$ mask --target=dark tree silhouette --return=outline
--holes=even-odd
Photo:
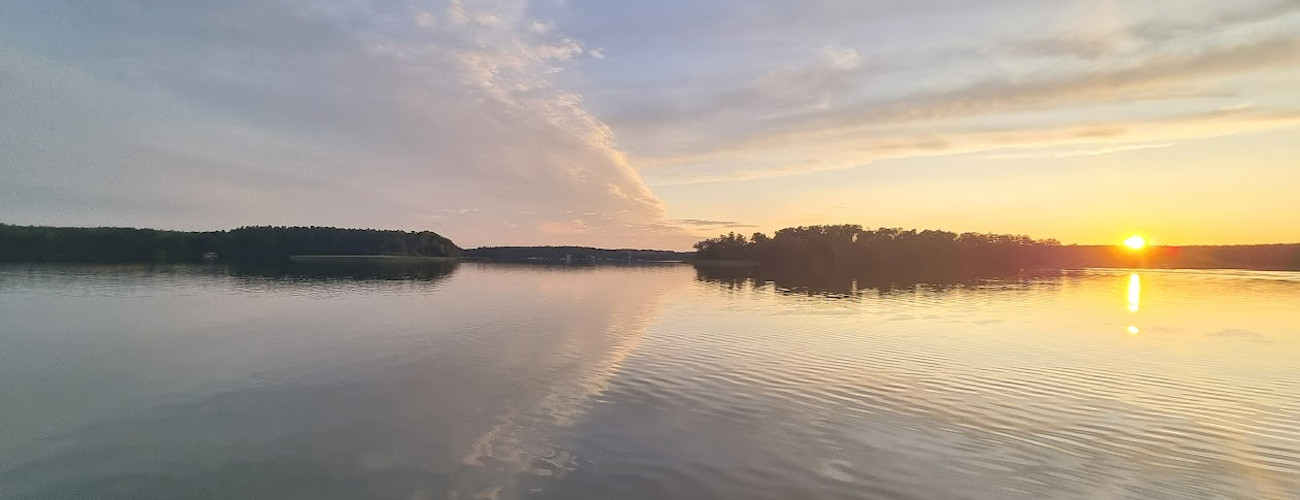
[[[858,276],[897,276],[930,281],[955,277],[1002,275],[1036,270],[1091,267],[1238,268],[1287,270],[1300,268],[1300,245],[1153,247],[1137,252],[1115,246],[1064,246],[1054,239],[1035,239],[1021,235],[971,233],[893,228],[864,229],[861,225],[808,225],[782,229],[770,237],[758,232],[748,238],[735,232],[695,243],[697,261],[705,264],[718,261],[747,262],[769,269],[778,268],[804,273],[833,273]]]
[[[125,263],[170,262],[197,262],[214,255],[223,262],[282,262],[294,255],[383,255],[439,257],[458,257],[462,251],[452,241],[433,232],[414,232],[316,227],[245,227],[228,231],[202,232],[165,231],[125,228],[71,228],[0,225],[0,261]]]

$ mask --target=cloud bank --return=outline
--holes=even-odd
[[[673,67],[675,81],[661,81],[649,88],[630,83],[632,91],[589,89],[600,112],[619,132],[652,186],[752,179],[857,167],[882,158],[943,155],[1006,148],[1087,147],[1112,150],[1154,140],[1175,142],[1292,126],[1300,105],[1285,87],[1295,83],[1300,54],[1300,4],[1287,0],[1244,1],[1231,3],[1110,1],[1077,5],[1001,0],[974,3],[939,0],[845,4],[828,0],[815,0],[795,6],[781,2],[759,9],[721,1],[735,10],[703,8],[697,22],[646,10],[630,30],[613,33],[572,29],[617,56],[655,50],[713,64],[703,68],[684,63]],[[672,22],[675,39],[658,39],[651,33],[665,28]],[[1214,113],[1236,105],[1238,113]],[[636,47],[630,39],[654,42]],[[703,44],[701,39],[735,42]]]

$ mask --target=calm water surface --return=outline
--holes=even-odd
[[[464,264],[451,269],[249,275],[205,267],[0,266],[0,498],[784,499],[807,498],[1300,498],[1300,273],[1080,270],[1053,277],[961,285],[839,290],[833,294],[737,279],[707,279],[688,266],[583,269]]]

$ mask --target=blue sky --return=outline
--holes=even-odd
[[[1300,179],[1300,1],[843,1],[713,2],[507,1],[45,1],[0,4],[0,174],[0,219],[11,223],[213,229],[260,224],[432,229],[465,244],[557,244],[684,248],[702,235],[774,229],[796,224],[839,223],[1021,233],[1083,243],[1107,243],[1131,231],[1145,232],[1160,244],[1300,241],[1300,198],[1292,194]]]

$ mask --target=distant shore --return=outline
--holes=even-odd
[[[0,262],[167,263],[221,263],[261,265],[288,262],[328,263],[405,262],[449,262],[453,261],[577,265],[688,262],[703,268],[786,268],[844,274],[995,274],[1033,270],[1097,268],[1232,269],[1300,271],[1300,244],[1156,246],[1133,250],[1114,245],[1063,245],[1053,240],[1037,240],[1024,236],[888,228],[866,229],[859,225],[813,226],[782,229],[770,237],[758,232],[751,237],[729,234],[699,242],[694,252],[645,249],[608,249],[574,246],[510,246],[463,249],[439,233],[320,227],[251,226],[225,231],[193,232],[127,228],[91,228],[0,225]]]
[[[756,267],[760,265],[760,262],[753,260],[741,260],[735,259],[731,260],[719,259],[698,259],[693,261],[696,266],[705,267]]]
[[[456,257],[424,256],[390,255],[291,255],[288,260],[296,262],[314,262],[318,263],[341,262],[349,263],[373,261],[378,262],[410,262],[414,263],[423,262],[452,262],[466,260]]]

